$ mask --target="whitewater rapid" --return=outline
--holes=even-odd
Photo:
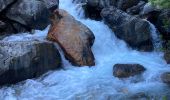
[[[84,19],[83,16],[82,9],[71,2],[71,0],[60,0],[60,8],[66,10],[78,20],[87,26],[91,29],[95,36],[95,42],[92,48],[95,58],[96,65],[90,68],[86,66],[79,68],[73,66],[65,59],[62,54],[63,65],[64,69],[59,70],[51,72],[49,72],[41,77],[37,79],[29,79],[25,81],[18,84],[4,87],[0,88],[0,100],[120,100],[125,100],[129,97],[139,93],[144,93],[149,96],[154,98],[161,97],[170,93],[169,89],[167,85],[162,83],[160,79],[160,76],[163,72],[170,71],[170,66],[166,64],[166,63],[163,59],[163,54],[159,52],[145,53],[147,52],[139,52],[128,48],[125,42],[116,38],[114,34],[104,23],[100,21],[96,21],[88,19]],[[125,64],[137,63],[142,65],[147,69],[142,76],[136,76],[121,80],[113,76],[113,65],[118,63]],[[26,33],[15,35],[6,38],[2,41],[25,41],[33,39],[45,39],[48,31],[49,27],[43,31],[35,31],[35,34],[33,35]]]

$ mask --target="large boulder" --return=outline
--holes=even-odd
[[[35,41],[19,42],[0,42],[0,85],[15,83],[26,79],[37,77],[41,75],[50,70],[53,70],[59,68],[61,65],[61,59],[60,55],[58,51],[55,47],[53,43],[45,41],[39,41],[33,40]]]
[[[163,73],[161,76],[162,81],[165,83],[170,85],[170,72],[165,72],[167,73]]]
[[[10,19],[19,23],[26,26],[27,27],[31,29],[37,29],[42,30],[46,28],[49,24],[50,22],[49,20],[50,12],[44,3],[44,2],[37,0],[19,0],[11,6],[7,12],[6,16]]]
[[[107,7],[109,8],[104,8],[101,13],[101,14],[103,18],[105,23],[114,31],[116,36],[119,38],[124,40],[127,44],[133,48],[143,51],[152,51],[153,49],[152,38],[151,33],[151,29],[150,24],[146,21],[139,18],[137,18],[126,13],[116,8],[112,7]]]
[[[52,20],[52,24],[49,31],[48,35],[48,39],[57,42],[63,50],[66,57],[72,64],[79,66],[91,66],[95,65],[94,58],[93,54],[91,50],[91,45],[92,47],[95,38],[93,34],[90,30],[90,29],[80,22],[74,19],[73,16],[69,15],[66,11],[62,10],[58,10],[60,11],[56,11],[51,19]]]
[[[122,78],[128,78],[128,77],[140,74],[145,71],[145,69],[142,65],[136,64],[116,64],[115,66],[114,64],[113,70],[113,74],[115,77]]]
[[[14,2],[14,0],[0,0],[0,12],[4,10],[4,8],[5,10],[7,6]]]

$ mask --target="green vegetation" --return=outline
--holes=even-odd
[[[158,6],[161,8],[170,8],[170,0],[149,0],[153,5]]]
[[[170,25],[170,19],[163,19],[163,24],[164,24],[163,28],[168,29]]]

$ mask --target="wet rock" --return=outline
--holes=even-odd
[[[162,81],[165,83],[170,85],[170,72],[165,72],[167,73],[163,73],[161,76]]]
[[[28,41],[26,42],[22,41],[20,42],[0,42],[0,85],[16,83],[30,78],[34,78],[39,76],[50,70],[53,70],[59,68],[61,65],[61,59],[60,55],[58,51],[55,47],[53,43],[45,41]]]
[[[44,2],[37,0],[19,0],[14,4],[13,4],[7,12],[6,16],[11,20],[15,21],[31,29],[37,29],[42,30],[46,28],[49,24],[50,23],[49,19],[49,15],[50,15],[49,11],[44,3]]]
[[[116,64],[115,66],[114,64],[113,70],[113,74],[115,77],[122,78],[128,78],[128,77],[140,74],[145,71],[145,69],[142,65],[136,64]]]
[[[137,18],[126,13],[118,9],[113,7],[108,7],[110,8],[104,8],[101,13],[102,17],[103,17],[104,21],[114,32],[117,37],[124,40],[127,44],[133,48],[137,49],[141,51],[152,51],[153,49],[152,39],[151,34],[151,29],[150,24],[146,21],[139,18]]]
[[[5,10],[7,6],[14,2],[14,0],[0,0],[0,12],[4,10],[4,8]]]
[[[51,19],[52,20],[52,24],[49,31],[48,35],[48,39],[57,42],[63,50],[66,57],[72,64],[79,66],[91,66],[95,65],[94,58],[93,54],[91,50],[91,45],[92,47],[95,38],[93,34],[90,30],[90,29],[80,22],[74,19],[73,16],[69,15],[66,11],[62,10],[58,10],[60,11],[56,11],[54,15]]]

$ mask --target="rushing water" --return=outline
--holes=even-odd
[[[85,66],[80,68],[75,67],[68,63],[68,61],[62,56],[63,61],[64,65],[64,69],[56,71],[50,72],[38,79],[30,79],[18,84],[7,87],[2,87],[0,90],[0,100],[126,100],[127,98],[137,94],[144,94],[152,98],[158,98],[158,99],[162,98],[168,94],[170,89],[166,85],[161,82],[160,78],[160,74],[166,71],[170,71],[170,68],[163,59],[162,54],[156,52],[148,53],[135,51],[128,48],[125,42],[116,38],[112,31],[102,22],[88,19],[82,19],[83,16],[79,17],[78,12],[82,9],[75,5],[71,3],[71,0],[60,0],[60,8],[67,10],[71,14],[78,20],[82,22],[92,30],[95,36],[95,42],[92,48],[95,58],[96,66],[90,68]],[[119,79],[113,76],[112,73],[113,65],[119,63],[137,63],[143,65],[147,70],[140,76],[131,77],[126,79]],[[43,39],[47,36],[48,28],[43,31],[36,31],[34,35],[30,35],[26,33],[12,36],[6,38],[2,41],[23,41],[33,39],[31,38]]]

